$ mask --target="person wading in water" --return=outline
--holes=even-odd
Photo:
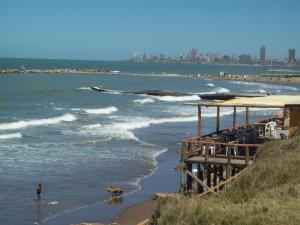
[[[41,198],[42,187],[41,183],[39,183],[37,188],[36,191],[37,196],[37,200],[40,200]]]

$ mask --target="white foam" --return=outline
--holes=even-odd
[[[65,110],[65,108],[56,107],[52,109],[59,111]]]
[[[59,203],[60,202],[54,201],[50,202],[49,201],[48,205],[55,205]]]
[[[266,93],[266,91],[262,89],[261,89],[257,91],[261,93]]]
[[[256,93],[267,93],[267,91],[263,89],[258,89],[256,90],[247,90],[247,92]]]
[[[197,95],[190,95],[186,96],[155,96],[153,97],[162,101],[172,102],[187,101],[191,101],[200,100],[200,97]]]
[[[116,139],[123,140],[133,140],[140,141],[135,135],[133,131],[137,129],[144,128],[154,125],[168,123],[192,122],[197,121],[198,117],[193,115],[191,116],[177,116],[165,118],[159,118],[137,117],[110,117],[115,120],[113,123],[105,125],[96,124],[83,126],[79,133],[87,135],[94,135],[103,137],[106,140]],[[203,112],[203,117],[215,117],[215,114],[212,113],[212,111]],[[232,114],[234,111],[226,110],[221,111],[221,116],[228,115]],[[238,109],[237,112],[241,112]],[[184,114],[187,115],[189,114]]]
[[[89,125],[83,126],[83,128],[88,129],[92,129],[102,127],[102,125],[100,124],[91,124],[93,125]]]
[[[0,135],[0,140],[9,139],[17,139],[22,138],[22,134],[20,133],[13,133],[11,134],[6,134]]]
[[[212,83],[208,83],[205,85],[213,87],[216,86]]]
[[[133,102],[143,104],[149,103],[153,103],[154,101],[154,99],[152,98],[146,98],[142,99],[139,99],[133,100]]]
[[[91,90],[91,88],[89,87],[81,87],[77,89],[81,90]]]
[[[109,89],[105,92],[104,93],[108,94],[112,94],[116,95],[125,94],[121,91],[113,90],[109,90]]]
[[[271,89],[275,90],[273,89],[282,89],[296,91],[300,90],[296,87],[284,85],[276,84],[253,82],[237,81],[229,81],[232,83],[240,85],[255,86],[261,87],[262,88]]]
[[[240,81],[229,81],[229,82],[234,84],[241,85],[252,86],[256,84],[254,82]]]
[[[84,126],[79,132],[81,134],[87,135],[89,136],[93,135],[94,136],[100,136],[102,139],[102,141],[108,141],[113,139],[122,140],[132,140],[139,141],[139,140],[134,134],[134,133],[121,126],[117,123],[113,123],[115,124],[102,125],[98,124]]]
[[[216,87],[213,91],[203,92],[196,93],[194,94],[201,95],[211,94],[222,93],[226,93],[230,92],[230,90],[226,88],[222,87]]]
[[[86,135],[92,135],[101,137],[103,141],[114,139],[121,140],[131,140],[140,141],[134,134],[134,130],[148,127],[152,125],[157,125],[159,124],[170,123],[193,122],[198,120],[197,114],[195,113],[195,109],[191,107],[187,110],[183,111],[179,108],[170,107],[169,111],[165,111],[171,114],[171,116],[166,118],[160,118],[138,117],[114,116],[108,117],[114,122],[107,124],[94,124],[83,126],[79,133]],[[202,115],[204,117],[216,117],[216,109],[212,108],[204,108]],[[227,116],[233,114],[233,109],[222,108],[220,116]],[[237,114],[246,110],[243,108],[237,108]],[[257,111],[257,109],[251,109],[251,111]]]
[[[196,121],[198,117],[184,117],[166,118],[158,119],[143,117],[119,117],[118,120],[110,124],[99,126],[99,124],[89,125],[82,127],[82,129],[79,133],[87,135],[94,135],[103,137],[106,140],[116,139],[121,140],[132,140],[139,141],[139,139],[134,135],[133,130],[147,127],[153,124],[157,124],[177,122],[183,122]]]
[[[92,109],[76,108],[71,108],[72,111],[82,111],[89,114],[110,114],[117,111],[118,109],[116,107],[112,106],[111,107],[101,108],[96,109]]]
[[[83,109],[83,111],[89,114],[110,114],[117,111],[118,109],[115,107],[105,107],[107,108],[91,109]]]
[[[4,123],[0,124],[0,130],[7,130],[20,129],[33,126],[42,126],[46,125],[57,124],[61,122],[69,122],[73,121],[77,119],[74,115],[67,113],[63,115],[62,116],[44,119],[25,120],[9,123]]]
[[[230,92],[230,90],[226,88],[222,87],[217,87],[215,90],[216,93],[226,93]]]

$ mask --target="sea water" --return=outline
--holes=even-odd
[[[141,179],[153,173],[157,167],[156,157],[168,150],[161,144],[168,140],[168,136],[177,137],[179,143],[183,137],[189,137],[196,134],[197,111],[195,107],[184,105],[184,102],[192,102],[201,101],[197,93],[240,92],[270,92],[286,94],[298,94],[300,89],[296,86],[213,80],[195,80],[190,78],[116,75],[76,74],[10,74],[0,76],[0,215],[0,224],[39,224],[53,216],[70,210],[108,199],[107,186],[122,186],[127,195],[139,189],[139,183]],[[144,90],[155,89],[189,93],[189,96],[163,96],[165,97],[127,94],[121,92]],[[203,131],[208,132],[213,129],[215,110],[210,108],[205,108],[203,114],[206,119]],[[232,111],[228,109],[222,109],[223,122],[224,127],[230,124]],[[38,182],[43,184],[42,200],[37,202],[35,193]],[[90,89],[91,86],[100,86],[112,90],[107,93],[101,93]],[[257,116],[271,115],[275,111],[263,110],[252,111]],[[238,115],[241,122],[244,114],[243,109],[238,109]],[[177,149],[180,145],[173,143],[167,143]],[[160,127],[164,126],[163,133]]]

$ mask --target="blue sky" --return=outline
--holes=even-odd
[[[294,0],[142,0],[0,0],[0,57],[56,58],[61,59],[84,59],[115,60],[129,58],[133,52],[145,52],[155,54],[178,55],[187,51],[193,47],[199,48],[199,52],[214,52],[224,54],[235,54],[248,53],[254,56],[259,56],[259,48],[264,44],[267,48],[267,57],[286,57],[288,48],[296,48],[296,57],[299,57],[300,47],[300,0]]]

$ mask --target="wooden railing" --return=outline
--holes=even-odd
[[[255,154],[257,150],[261,145],[259,144],[241,144],[233,142],[220,142],[212,139],[204,140],[200,140],[203,138],[198,137],[192,138],[185,140],[182,144],[182,151],[181,149],[182,159],[194,156],[203,156],[207,160],[212,157],[217,158],[227,158],[230,164],[231,159],[240,159],[245,160],[245,165],[248,165],[250,160],[254,159]]]

